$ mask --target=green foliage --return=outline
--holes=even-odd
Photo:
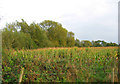
[[[21,18],[22,22],[18,22],[17,20],[17,24],[21,32],[28,33],[29,33],[30,29],[28,24],[27,23],[27,22],[22,19]]]
[[[65,28],[63,28],[61,24],[54,21],[47,20],[43,21],[41,24],[40,22],[40,27],[47,32],[47,35],[49,39],[52,43],[55,43],[53,45],[56,47],[65,47],[66,45],[67,31]]]
[[[22,49],[21,51],[15,51],[11,49],[10,50],[6,49],[3,49],[2,54],[2,73],[3,83],[8,82],[18,82],[18,81],[20,74],[21,67],[24,67],[24,72],[22,82],[65,82],[111,82],[112,76],[112,69],[114,66],[115,70],[115,74],[114,72],[115,78],[114,82],[118,81],[116,79],[117,73],[116,73],[118,68],[117,65],[118,65],[117,52],[117,48],[113,47],[113,48],[108,47],[110,48],[77,48],[57,49],[50,49],[30,50],[26,50]]]
[[[92,43],[90,41],[86,40],[82,40],[80,44],[82,48],[83,47],[91,47],[92,45]]]
[[[75,41],[74,37],[74,33],[73,32],[69,32],[64,28],[63,28],[61,24],[57,22],[49,20],[46,20],[40,23],[34,23],[34,22],[29,25],[28,26],[27,22],[22,19],[22,22],[19,22],[17,21],[13,23],[5,25],[7,26],[3,29],[2,34],[2,38],[3,48],[11,49],[9,48],[20,49],[24,48],[27,49],[33,49],[47,47],[71,47],[75,46],[80,47],[98,47],[115,46],[119,46],[115,43],[108,43],[104,41],[99,40],[97,41],[93,41],[91,42],[87,40],[83,40],[80,42],[77,38]]]
[[[39,48],[41,47],[45,47],[49,46],[50,42],[48,39],[48,38],[45,31],[43,30],[41,29],[43,28],[39,28],[41,27],[37,24],[33,23],[31,25],[30,23],[30,27],[29,25],[31,31],[28,33],[32,36],[31,37],[36,44]]]
[[[13,31],[8,31],[8,29],[5,29],[2,33],[2,41],[3,45],[2,43],[3,47],[4,48],[8,48],[8,49],[12,48],[17,49],[22,49],[24,46],[25,49],[29,49],[36,48],[36,46],[32,39],[31,39],[30,35],[22,32],[16,32],[18,31],[12,32]]]
[[[24,47],[26,49],[38,48],[49,47],[65,47],[74,46],[74,33],[72,33],[68,32],[65,28],[64,29],[60,23],[54,21],[46,20],[41,23],[38,24],[34,23],[34,22],[29,25],[28,26],[27,22],[22,19],[22,22],[20,22],[16,21],[16,22],[11,24],[7,24],[2,33],[2,37],[3,45],[4,48],[12,48],[16,49],[14,48],[20,49]],[[69,37],[67,36],[67,33],[72,36]]]
[[[80,47],[80,43],[79,39],[76,39],[75,42],[75,46],[76,46]]]
[[[67,46],[69,47],[73,47],[75,45],[74,34],[73,32],[68,32],[67,35]]]

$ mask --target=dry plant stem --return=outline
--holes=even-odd
[[[112,80],[113,84],[114,84],[114,69],[113,67],[113,71],[112,76],[113,74]]]
[[[21,71],[19,79],[19,84],[21,83],[24,70],[24,68],[22,68]]]

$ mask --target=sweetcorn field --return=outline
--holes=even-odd
[[[32,50],[8,50],[4,49],[2,53],[2,81],[3,83],[10,82],[18,82],[19,80],[20,75],[21,71],[21,68],[24,68],[24,72],[22,76],[22,82],[114,82],[112,81],[117,82],[117,75],[118,69],[117,65],[118,61],[117,52],[117,47],[103,47],[79,48],[76,47],[72,48],[48,48]]]

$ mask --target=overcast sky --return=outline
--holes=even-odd
[[[107,41],[108,42],[114,42],[118,43],[118,1],[120,0],[0,0],[0,18],[2,15],[2,18],[0,22],[0,28],[6,27],[5,26],[5,24],[17,21],[21,21],[21,19],[23,19],[29,24],[33,22],[34,21],[35,23],[39,23],[45,20],[52,20],[61,23],[63,27],[67,29],[69,31],[71,31],[75,33],[75,38],[77,38],[80,40],[98,40],[98,39]]]

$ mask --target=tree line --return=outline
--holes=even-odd
[[[23,49],[21,48],[28,49],[32,49],[48,47],[71,47],[75,46],[80,47],[98,47],[115,46],[119,46],[115,43],[108,43],[104,41],[98,40],[99,41],[94,41],[90,42],[89,40],[85,40],[79,41],[79,39],[75,39],[74,34],[72,31],[69,31],[62,27],[62,24],[59,23],[54,21],[48,20],[44,20],[43,22],[39,23],[32,22],[29,26],[26,21],[22,19],[22,21],[20,22],[17,21],[10,24],[7,24],[5,28],[2,31],[2,47],[4,48],[11,49],[9,48],[19,49]]]

